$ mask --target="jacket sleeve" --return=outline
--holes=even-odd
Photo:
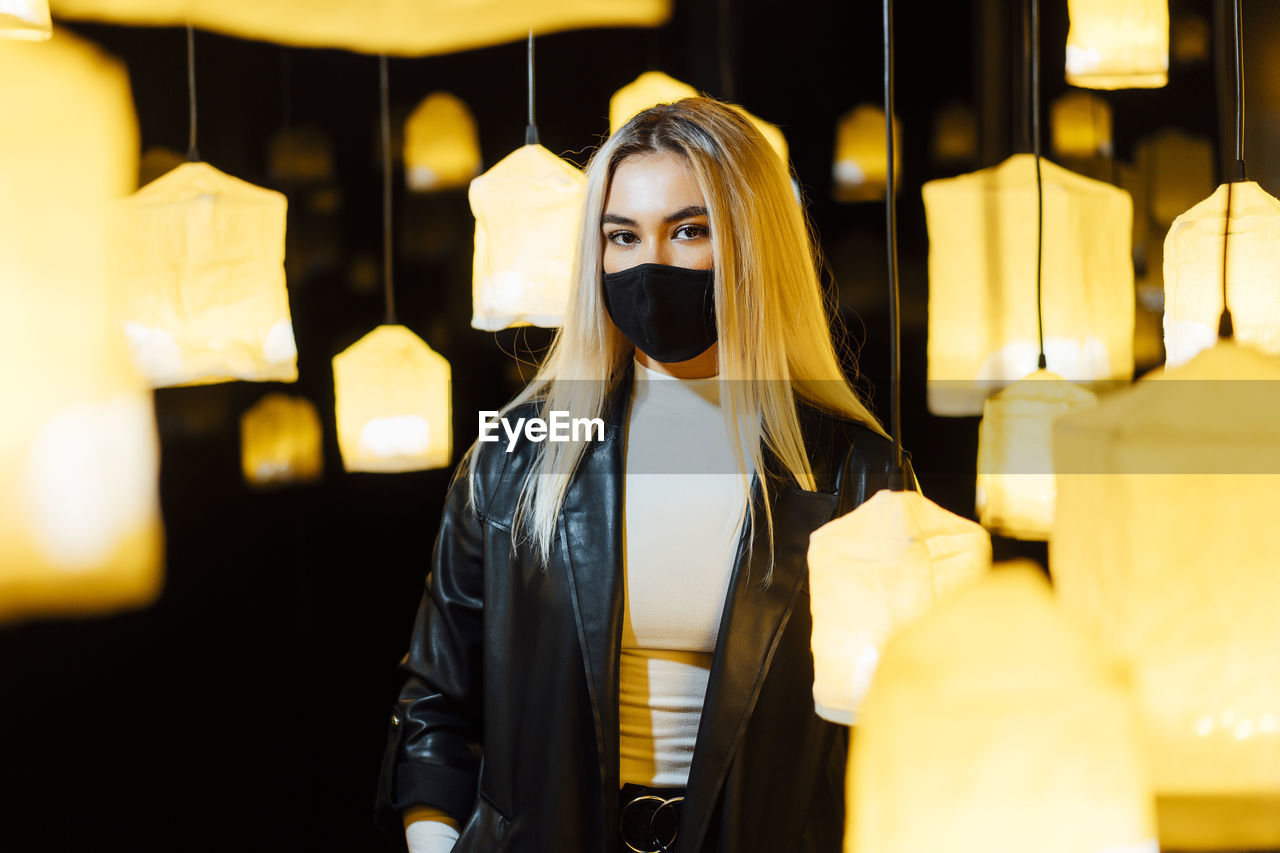
[[[432,806],[465,823],[475,800],[482,747],[483,657],[484,522],[476,506],[483,506],[482,489],[478,484],[475,506],[469,504],[468,478],[460,473],[450,487],[432,556],[432,562],[406,654],[399,665],[403,683],[391,717],[378,790],[378,822],[386,834],[404,839],[400,813],[412,805]]]
[[[837,476],[836,488],[838,495],[836,518],[852,511],[879,491],[890,486],[891,477],[897,467],[893,441],[861,425],[854,425],[845,432],[849,445]],[[903,456],[909,462],[909,455],[904,449]]]

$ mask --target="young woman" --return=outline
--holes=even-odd
[[[885,486],[894,464],[892,444],[841,375],[824,309],[807,227],[785,165],[738,110],[712,100],[697,97],[646,110],[609,138],[592,159],[574,289],[564,323],[534,382],[501,412],[508,423],[558,413],[604,421],[603,436],[565,442],[518,440],[473,445],[448,496],[392,719],[379,796],[384,821],[402,830],[413,853],[660,851],[737,853],[841,850],[847,732],[814,716],[806,554],[810,532]]]

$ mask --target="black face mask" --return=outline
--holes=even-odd
[[[647,262],[620,272],[603,274],[605,305],[613,321],[638,349],[659,362],[670,363],[687,361],[706,351],[717,339],[714,300],[714,271],[683,268]]]

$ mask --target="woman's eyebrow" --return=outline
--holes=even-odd
[[[705,217],[708,215],[705,207],[701,206],[689,206],[671,214],[664,218],[664,224],[669,224],[676,221],[688,218],[692,218],[700,216]]]
[[[632,227],[637,227],[638,223],[634,220],[615,214],[607,213],[602,216],[601,225],[610,224],[614,224]]]

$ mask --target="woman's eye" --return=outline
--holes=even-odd
[[[681,239],[695,239],[705,237],[709,235],[709,229],[706,225],[690,224],[680,225],[676,232],[676,236]]]
[[[617,245],[630,245],[637,242],[636,234],[628,231],[615,231],[605,235],[608,241]]]

